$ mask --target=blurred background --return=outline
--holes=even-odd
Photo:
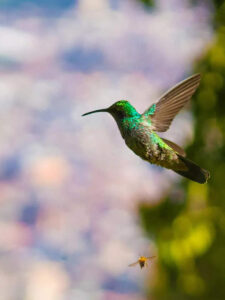
[[[224,212],[225,194],[224,184],[225,172],[225,2],[221,0],[122,0],[56,0],[52,1],[22,0],[0,0],[0,235],[0,300],[136,300],[225,299],[225,216]],[[185,147],[188,157],[212,173],[208,184],[202,185],[183,179],[171,171],[148,164],[136,156],[126,147],[112,118],[106,114],[97,114],[82,118],[81,114],[94,109],[105,108],[120,99],[127,99],[141,112],[154,103],[159,96],[174,84],[197,72],[202,74],[201,84],[187,109],[182,110],[164,136]],[[126,267],[138,259],[139,255],[157,256],[148,269]]]

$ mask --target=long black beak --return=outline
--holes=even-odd
[[[100,110],[96,110],[82,114],[82,116],[85,116],[93,113],[102,112],[108,112],[108,109],[98,109]]]

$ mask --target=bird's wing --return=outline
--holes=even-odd
[[[139,262],[139,260],[133,263],[128,265],[130,267],[132,267],[138,264]]]
[[[154,104],[147,110],[142,114],[150,117],[152,123],[152,127],[154,131],[162,132],[166,131],[169,127],[172,121],[175,116],[179,111],[187,102],[191,97],[199,85],[201,76],[200,74],[196,74],[179,83],[167,92],[160,98],[158,102]]]
[[[157,256],[152,256],[150,257],[146,257],[146,259],[151,260],[155,258]]]
[[[176,152],[178,153],[184,157],[186,156],[186,154],[184,150],[179,146],[173,142],[163,138],[161,138],[164,142]]]

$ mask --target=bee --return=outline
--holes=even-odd
[[[146,266],[147,268],[148,264],[147,261],[150,261],[156,257],[156,256],[147,257],[143,256],[140,256],[137,261],[133,263],[128,265],[130,267],[132,267],[138,264],[139,264],[141,269]]]

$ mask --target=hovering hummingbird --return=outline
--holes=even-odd
[[[152,104],[143,114],[139,114],[133,106],[127,100],[121,100],[116,102],[108,108],[93,111],[83,114],[82,116],[98,112],[107,112],[111,114],[115,120],[126,144],[132,151],[143,159],[149,162],[174,171],[179,174],[189,179],[199,183],[206,183],[210,175],[210,173],[186,158],[184,150],[179,146],[168,140],[160,137],[156,132],[164,132],[168,130],[173,119],[180,110],[189,100],[199,85],[200,81],[200,74],[195,74],[176,85],[162,96],[157,103]]]
[[[139,264],[141,269],[146,266],[147,268],[148,264],[147,262],[148,260],[150,261],[156,257],[156,256],[149,257],[141,256],[140,256],[137,261],[127,266],[131,267],[136,266],[138,264]]]

